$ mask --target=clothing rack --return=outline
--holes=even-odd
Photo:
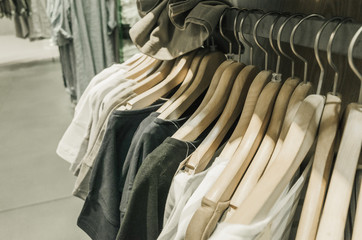
[[[305,20],[301,26],[298,29],[295,35],[294,41],[294,45],[313,48],[315,36],[322,25],[328,18],[324,20],[313,18]],[[333,43],[333,47],[332,52],[336,54],[347,56],[348,43],[350,42],[354,34],[362,24],[351,19],[352,22],[345,23],[338,32]],[[241,9],[238,10],[229,10],[228,14],[226,14],[223,25],[223,30],[226,31],[231,41],[235,42],[235,39],[233,35],[235,18]],[[258,39],[268,39],[270,27],[273,20],[278,15],[275,14],[267,16],[266,19],[260,22],[257,33]],[[261,13],[256,13],[250,12],[243,26],[243,32],[250,40],[252,37],[253,27],[255,23],[262,15]],[[302,17],[296,17],[291,19],[285,27],[281,36],[281,42],[289,43],[290,41],[289,36],[293,28]],[[324,30],[320,40],[319,49],[320,50],[326,51],[327,47],[327,43],[330,35],[338,21],[333,24],[328,24]],[[355,46],[355,50],[353,56],[357,59],[362,59],[362,51],[358,51],[357,49],[362,49],[362,39],[358,39]],[[283,23],[289,16],[285,16],[282,15],[276,23],[273,38],[276,41],[277,31]],[[241,13],[237,22],[237,29],[239,32],[240,20],[243,14]]]
[[[339,70],[340,76],[337,89],[343,95],[342,110],[346,107],[348,103],[357,101],[359,95],[360,81],[349,67],[347,57],[348,46],[354,34],[361,25],[361,20],[355,21],[352,17],[351,22],[347,22],[342,25],[338,31],[333,42],[332,53],[332,60]],[[314,42],[316,35],[322,24],[330,18],[337,16],[343,20],[349,16],[330,15],[332,14],[323,14],[323,11],[315,11],[323,16],[328,16],[323,20],[315,17],[305,20],[297,29],[294,39],[294,45],[299,53],[307,60],[308,64],[307,78],[312,82],[312,88],[316,91],[320,69],[317,63],[314,52]],[[274,46],[277,47],[277,34],[280,27],[289,16],[299,13],[299,11],[294,12],[274,11],[276,13],[264,18],[259,24],[256,35],[258,40],[264,48],[266,48],[269,54],[268,69],[275,70],[276,64],[276,55],[272,49],[269,42],[269,30],[278,13],[281,15],[274,28],[273,37]],[[253,46],[253,64],[262,69],[264,68],[264,54],[256,44],[253,38],[253,28],[257,20],[263,15],[260,11],[269,12],[263,8],[258,11],[248,11],[248,14],[244,21],[242,28],[243,35]],[[327,44],[333,30],[339,21],[328,24],[322,33],[318,47],[325,71],[325,78],[322,89],[322,95],[331,91],[333,84],[334,72],[327,62],[327,56],[326,52]],[[224,33],[232,43],[232,57],[236,60],[238,52],[238,46],[234,32],[234,25],[235,17],[239,14],[236,24],[236,29],[239,33],[240,22],[246,11],[242,12],[240,4],[238,8],[232,8],[228,9],[222,22],[222,29]],[[285,26],[281,36],[281,45],[283,49],[295,62],[295,75],[303,79],[304,73],[304,63],[292,53],[290,45],[290,35],[294,26],[302,19],[302,16],[298,16],[291,19]],[[218,49],[225,53],[229,53],[229,44],[221,35],[219,29],[215,29],[213,36]],[[361,66],[362,62],[362,38],[358,38],[354,48],[353,55],[356,66]],[[291,76],[291,61],[282,55],[281,56],[280,72],[284,78]],[[250,54],[249,47],[245,46],[241,43],[242,48],[241,57],[242,62],[250,63]],[[310,14],[303,14],[304,17]]]

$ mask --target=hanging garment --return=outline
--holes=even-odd
[[[113,31],[117,24],[117,20],[115,14],[115,9],[114,1],[110,0],[104,1],[95,1],[73,0],[70,7],[71,11],[72,29],[75,56],[77,69],[76,73],[77,85],[77,95],[81,96],[83,92],[86,88],[93,76],[100,72],[105,68],[111,65],[115,60],[113,49]]]
[[[71,166],[71,169],[75,169],[75,173],[77,177],[73,191],[73,195],[85,200],[88,195],[89,191],[89,184],[94,163],[100,150],[102,146],[105,135],[110,118],[113,114],[108,115],[110,116],[106,116],[106,123],[103,125],[99,135],[90,152],[85,156],[77,167],[74,165]],[[134,96],[130,96],[123,100],[126,102]],[[117,109],[113,109],[112,113]]]
[[[117,240],[126,239],[156,239],[162,229],[164,210],[168,192],[171,184],[172,178],[181,162],[192,153],[205,137],[204,133],[200,138],[193,142],[186,142],[175,139],[169,137],[151,153],[147,156],[140,168],[135,179],[133,189],[125,215],[122,221],[121,226],[117,235]],[[209,129],[204,132],[208,133]]]
[[[132,87],[130,86],[121,92],[116,94],[108,103],[105,103],[103,112],[100,115],[99,120],[95,127],[91,131],[89,139],[88,148],[87,152],[80,164],[74,164],[70,167],[75,170],[76,175],[81,172],[77,179],[76,186],[73,192],[74,196],[78,194],[76,193],[80,191],[84,193],[88,191],[87,184],[89,180],[89,174],[91,170],[94,160],[96,157],[102,143],[109,116],[110,113],[127,103],[130,99],[134,98],[137,94],[134,93]],[[111,90],[110,94],[113,94]],[[128,96],[125,99],[124,96]],[[116,90],[116,88],[112,90]]]
[[[21,38],[27,38],[29,35],[29,24],[28,20],[26,16],[16,14],[14,17],[15,31],[15,33],[16,37]]]
[[[76,73],[75,60],[73,44],[65,44],[67,45],[60,46],[58,47],[59,51],[59,58],[61,65],[63,81],[64,81],[66,90],[70,96],[71,100],[72,103],[76,103],[78,98],[77,99],[76,86],[76,78],[75,80]]]
[[[71,43],[72,39],[71,19],[70,0],[62,0],[64,1],[56,0],[47,0],[47,14],[50,20],[51,27],[52,33],[52,41],[56,44],[60,46]]]
[[[16,33],[16,36],[20,38],[29,38],[31,41],[44,39],[52,37],[51,23],[48,15],[47,14],[47,0],[26,0],[28,1],[20,0],[16,0],[15,3],[14,21]]]
[[[46,12],[47,6],[46,7],[47,1],[48,0],[28,0],[30,8],[31,13],[28,17],[29,35],[28,37],[31,41],[36,40],[51,38],[51,26],[49,18]]]
[[[136,82],[132,81],[127,81],[127,84],[116,88],[114,90],[119,90],[113,98],[108,102],[104,104],[102,102],[101,112],[99,113],[98,122],[91,128],[89,136],[87,152],[85,159],[87,156],[91,157],[95,156],[91,156],[92,152],[97,152],[99,149],[99,145],[102,141],[107,124],[110,113],[117,109],[120,106],[124,104],[131,99],[137,95],[132,90],[132,86],[136,86]],[[113,94],[113,90],[109,93],[109,94]],[[105,97],[107,99],[108,94]]]
[[[183,208],[178,222],[176,234],[169,238],[172,239],[180,239],[180,240],[185,238],[187,228],[190,222],[193,215],[196,211],[201,205],[202,199],[204,195],[205,195],[215,182],[224,169],[228,162],[228,159],[218,157],[214,161],[212,165],[206,170],[206,174],[204,178],[197,188],[192,194]]]
[[[52,29],[52,40],[59,48],[59,57],[61,65],[65,86],[71,98],[71,102],[76,103],[78,99],[76,89],[77,84],[76,81],[76,69],[74,49],[72,32],[71,27],[71,21],[70,4],[69,0],[65,0],[61,1],[57,0],[47,0],[47,15],[49,16]]]
[[[102,71],[102,72],[92,79],[92,84],[90,84],[87,91],[82,97],[77,105],[73,119],[71,123],[60,141],[56,153],[65,160],[73,164],[73,163],[77,164],[84,155],[87,149],[88,144],[87,140],[89,136],[93,121],[92,122],[93,111],[98,111],[100,103],[99,103],[112,87],[128,81],[122,78],[125,71],[120,64],[116,64]]]
[[[185,159],[180,165],[178,170],[173,178],[167,198],[164,215],[163,224],[163,228],[161,233],[158,237],[157,240],[166,239],[177,239],[176,235],[178,228],[182,223],[181,215],[185,219],[185,214],[187,215],[185,207],[188,204],[196,190],[200,188],[200,184],[205,181],[205,176],[209,174],[209,170],[214,167],[208,168],[202,172],[192,175],[191,175],[183,170],[188,159]],[[225,145],[224,143],[215,153],[211,161],[209,162],[213,163],[215,159],[219,156]],[[197,208],[192,211],[192,215],[196,210]],[[202,190],[204,186],[200,189]]]
[[[150,109],[146,108],[139,112],[135,111],[118,111],[115,109],[108,114],[106,122],[102,127],[101,134],[97,140],[90,153],[84,157],[77,167],[76,164],[71,165],[71,170],[75,170],[77,174],[77,178],[72,195],[77,196],[85,200],[89,192],[89,184],[94,164],[104,144],[104,139],[106,135],[107,131],[111,131],[109,124],[114,113],[116,112],[125,118],[129,115],[131,116],[134,115],[136,116],[139,115],[140,120],[136,122],[134,127],[137,129],[139,122],[145,118],[152,112],[153,108]],[[123,121],[127,121],[127,119],[123,119]]]
[[[293,185],[293,181],[284,191],[269,213],[267,217],[250,225],[234,224],[227,223],[225,222],[219,223],[214,232],[209,239],[214,240],[224,239],[237,240],[267,239],[289,239],[288,233],[293,221],[293,216],[299,200],[302,189],[308,177],[309,172],[311,165],[311,161],[300,175]]]
[[[110,102],[106,104],[103,112],[100,117],[100,119],[94,128],[92,128],[91,133],[89,138],[88,149],[86,154],[78,165],[76,164],[72,164],[71,168],[78,177],[73,191],[73,195],[85,199],[89,191],[88,185],[90,179],[90,175],[95,160],[101,147],[105,134],[107,127],[107,123],[109,122],[110,114],[115,111],[118,107],[123,105],[129,100],[135,97],[136,95],[132,90],[131,86],[120,93]],[[121,96],[127,96],[124,98]]]
[[[79,227],[85,231],[92,239],[115,239],[117,233],[119,228],[119,218],[120,220],[119,206],[121,194],[117,189],[119,189],[120,175],[123,164],[134,134],[142,121],[152,112],[161,106],[162,102],[140,110],[120,111],[114,111],[110,117],[106,133],[99,152],[95,161],[93,169],[90,177],[89,188],[90,189],[77,223]]]
[[[4,16],[9,18],[14,15],[14,14],[16,10],[16,6],[13,1],[14,0],[1,0],[0,3],[0,18],[4,17]]]
[[[120,205],[121,217],[121,223],[126,211],[132,191],[136,175],[145,158],[167,138],[172,136],[188,119],[202,100],[205,95],[201,95],[196,101],[196,104],[190,107],[180,118],[173,120],[167,120],[156,118],[161,114],[157,112],[153,113],[142,122],[133,139],[122,170],[122,175],[126,176],[126,178],[123,189],[120,189],[122,196]],[[148,127],[142,128],[141,125],[144,125]]]
[[[175,120],[164,120],[156,118],[160,114],[155,112],[150,115],[149,117],[151,121],[143,128],[141,128],[141,125],[145,123],[143,121],[133,139],[124,164],[122,170],[122,178],[125,178],[124,183],[121,183],[119,191],[123,193],[122,194],[120,205],[121,217],[121,223],[123,218],[126,213],[127,208],[132,192],[136,175],[145,158],[156,148],[168,137],[172,136],[186,121],[189,117],[185,117]],[[143,129],[143,131],[139,130]]]

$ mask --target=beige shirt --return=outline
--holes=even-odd
[[[84,155],[88,146],[88,140],[93,121],[92,117],[94,110],[98,112],[99,104],[99,99],[101,99],[105,96],[112,86],[119,84],[123,81],[121,77],[123,76],[125,70],[124,70],[118,65],[114,65],[109,68],[104,70],[92,79],[91,84],[89,85],[76,106],[74,116],[70,124],[61,139],[56,150],[57,154],[65,160],[72,164],[77,163]]]

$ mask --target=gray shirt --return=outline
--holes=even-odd
[[[77,95],[80,96],[83,92],[94,75],[113,63],[115,59],[113,49],[113,31],[117,24],[115,14],[114,16],[115,7],[112,0],[100,0],[96,1],[82,0],[71,0],[71,13],[73,37],[74,44],[75,58],[77,69],[76,73],[77,85]]]

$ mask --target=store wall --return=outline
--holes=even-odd
[[[5,35],[15,35],[15,29],[13,21],[12,21],[9,19],[5,18],[1,18],[0,21],[0,36]]]

